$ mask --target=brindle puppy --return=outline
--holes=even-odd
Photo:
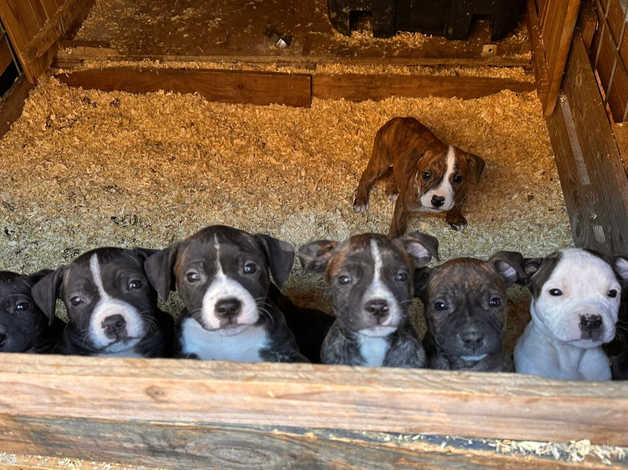
[[[498,252],[487,261],[470,258],[454,259],[434,268],[423,268],[416,276],[415,285],[417,293],[424,303],[424,313],[428,328],[424,341],[430,368],[447,370],[500,371],[512,371],[512,361],[505,356],[503,349],[503,336],[506,326],[507,313],[506,306],[506,288],[515,282],[524,283],[528,276],[524,269],[524,260],[518,252]]]
[[[393,218],[389,233],[390,237],[398,237],[407,231],[408,216],[412,213],[446,213],[446,220],[456,231],[468,223],[462,214],[462,206],[468,190],[469,182],[478,182],[485,165],[484,159],[442,142],[433,133],[414,118],[393,118],[379,129],[375,137],[371,158],[357,188],[354,203],[354,211],[363,212],[367,210],[370,190],[377,180],[392,175],[387,192],[392,196],[397,194]]]

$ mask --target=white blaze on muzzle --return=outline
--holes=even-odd
[[[214,246],[216,251],[216,275],[208,287],[203,297],[201,311],[203,323],[211,329],[217,329],[221,328],[220,321],[216,314],[216,304],[222,300],[234,298],[241,302],[241,310],[235,321],[239,325],[251,325],[256,323],[259,318],[259,312],[255,300],[246,288],[236,280],[231,278],[224,273],[220,260],[220,246],[215,236]]]
[[[104,348],[104,352],[119,352],[134,347],[145,334],[145,330],[144,323],[138,310],[132,305],[127,302],[112,297],[105,291],[98,259],[97,254],[93,254],[90,259],[89,265],[91,274],[98,291],[100,299],[92,311],[89,326],[89,336],[94,346],[99,349]],[[105,319],[114,315],[120,315],[126,323],[126,331],[129,341],[120,341],[114,343],[115,339],[110,338],[106,335],[103,323]]]
[[[448,149],[445,173],[440,183],[423,194],[420,199],[422,210],[428,212],[443,212],[451,210],[454,206],[455,202],[455,193],[451,183],[451,177],[455,170],[455,151],[454,147],[450,145]],[[435,207],[432,202],[434,196],[445,198],[443,203],[440,207]],[[417,181],[421,176],[417,175]]]

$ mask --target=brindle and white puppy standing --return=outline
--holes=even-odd
[[[530,279],[529,287],[532,295],[530,310],[532,318],[516,345],[514,354],[516,372],[545,376],[549,378],[571,380],[611,380],[611,371],[608,358],[601,346],[614,338],[621,295],[621,283],[628,281],[628,259],[620,257],[611,260],[589,251],[576,248],[569,248],[558,251],[540,260],[529,260],[528,265],[536,271]]]
[[[171,355],[171,339],[173,332],[173,318],[157,308],[157,295],[150,285],[144,271],[143,262],[156,250],[103,247],[84,253],[67,266],[62,267],[46,276],[32,287],[33,298],[44,313],[52,320],[55,316],[56,299],[60,297],[65,305],[69,321],[63,330],[63,334],[53,352],[61,354],[70,354],[109,357],[167,357]]]
[[[424,268],[416,273],[415,284],[417,295],[422,299],[428,331],[423,341],[428,357],[430,368],[448,370],[494,371],[512,371],[512,362],[503,352],[503,336],[506,326],[507,315],[506,288],[516,282],[524,283],[528,275],[523,269],[523,256],[514,252],[498,252],[487,261],[470,258],[456,258],[434,268]]]
[[[413,295],[413,275],[415,268],[425,266],[433,257],[437,257],[438,241],[433,237],[420,233],[413,233],[404,237],[393,239],[377,234],[356,235],[342,242],[323,240],[304,245],[299,251],[299,256],[306,270],[324,273],[331,289],[336,320],[325,338],[321,350],[321,361],[327,364],[403,367],[423,367],[425,363],[425,354],[421,343],[408,319],[408,308]]]
[[[483,159],[453,146],[445,144],[415,118],[407,117],[392,119],[379,129],[375,137],[371,158],[361,178],[353,205],[356,212],[367,212],[370,189],[378,179],[390,176],[387,192],[392,196],[397,195],[393,218],[389,233],[390,237],[397,237],[406,232],[408,219],[410,213],[446,213],[446,221],[456,230],[468,223],[462,214],[462,207],[470,182],[478,183],[485,164]]]
[[[185,308],[177,319],[176,352],[177,356],[205,360],[222,360],[242,362],[309,362],[299,351],[293,335],[288,328],[283,314],[270,298],[271,276],[279,288],[287,279],[294,262],[294,249],[290,244],[265,235],[255,235],[227,226],[210,226],[150,257],[145,265],[150,280],[164,301],[175,287],[183,299]]]
[[[64,324],[55,317],[51,323],[48,318],[37,306],[32,297],[31,290],[33,285],[51,271],[47,270],[30,275],[22,275],[7,271],[0,271],[0,352],[41,353],[47,353],[54,347]]]

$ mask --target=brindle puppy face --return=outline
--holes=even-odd
[[[420,202],[423,211],[432,212],[445,212],[450,210],[457,204],[461,203],[466,193],[468,184],[472,182],[478,182],[484,167],[484,162],[481,158],[450,146],[443,146],[442,149],[429,151],[418,161],[416,178],[417,192],[417,198]]]
[[[391,240],[380,234],[368,234],[358,235],[339,243],[327,241],[314,242],[300,249],[300,257],[306,269],[325,273],[332,292],[334,311],[337,316],[337,320],[343,329],[371,336],[385,336],[394,331],[407,320],[408,306],[413,294],[412,279],[414,267],[426,265],[437,252],[437,241],[432,237],[422,234],[414,233],[402,238]]]
[[[481,360],[487,355],[501,351],[503,334],[506,324],[506,285],[526,278],[522,266],[523,259],[519,254],[503,252],[496,255],[487,262],[469,258],[462,258],[451,260],[431,270],[425,269],[417,277],[416,285],[418,293],[424,304],[424,312],[429,330],[439,348],[451,358],[461,358],[465,360]]]

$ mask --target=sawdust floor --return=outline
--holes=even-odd
[[[21,117],[0,142],[0,268],[28,272],[69,262],[81,252],[99,246],[141,246],[161,248],[210,224],[227,224],[251,231],[268,233],[298,245],[320,238],[340,239],[364,231],[387,232],[393,207],[380,186],[374,188],[368,217],[356,214],[351,209],[352,194],[368,159],[374,132],[391,117],[410,115],[419,118],[445,140],[484,157],[488,164],[482,182],[470,192],[466,209],[469,226],[462,232],[453,232],[441,217],[431,216],[412,220],[410,229],[426,231],[440,239],[442,260],[460,256],[488,257],[497,250],[516,250],[530,256],[542,255],[571,243],[567,216],[541,108],[535,94],[503,93],[475,100],[393,98],[379,102],[314,101],[311,109],[210,103],[197,95],[109,93],[68,88],[54,79],[46,79],[30,94]],[[286,288],[299,304],[329,307],[323,281],[296,266]],[[512,289],[510,323],[507,343],[510,349],[527,321],[528,296],[523,289]],[[176,299],[167,308],[178,309]]]

